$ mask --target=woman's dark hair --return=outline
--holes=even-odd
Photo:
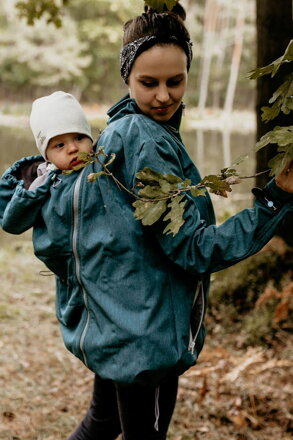
[[[164,7],[163,12],[169,12],[176,14],[184,21],[185,21],[186,17],[186,13],[183,7],[178,3],[176,3],[174,7],[173,6],[172,11],[169,10],[165,4],[164,3]],[[152,13],[157,12],[156,10],[147,5],[145,5],[144,10],[147,13]]]
[[[164,13],[159,13],[155,10],[145,5],[145,12],[139,16],[132,19],[125,23],[124,28],[123,47],[134,41],[146,36],[155,35],[162,39],[162,41],[167,41],[169,36],[174,36],[181,40],[189,41],[190,37],[189,33],[184,24],[184,22],[186,15],[184,8],[177,3],[174,7],[172,11],[168,11],[166,7]]]
[[[133,65],[137,57],[143,52],[155,45],[159,45],[172,44],[181,47],[184,51],[187,57],[187,71],[189,71],[192,58],[192,44],[190,41],[190,36],[188,31],[184,24],[184,20],[186,16],[185,12],[182,6],[177,3],[171,12],[166,10],[160,13],[146,5],[144,13],[128,21],[124,26],[124,30],[123,47],[120,52],[120,72],[123,79],[127,83]]]

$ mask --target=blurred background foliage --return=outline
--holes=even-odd
[[[143,0],[55,0],[28,0],[24,3],[13,0],[2,0],[0,4],[0,23],[1,27],[0,44],[0,98],[5,99],[29,100],[57,89],[65,89],[84,101],[99,103],[112,103],[127,91],[119,75],[119,52],[121,47],[123,22],[142,12],[144,4]],[[255,83],[247,80],[247,73],[255,67],[255,0],[240,0],[234,3],[229,0],[218,0],[214,3],[203,0],[181,0],[182,5],[187,9],[187,23],[194,45],[194,60],[191,69],[186,103],[195,106],[200,99],[207,107],[223,107],[226,100],[231,74],[231,68],[237,40],[241,58],[239,62],[237,88],[233,97],[236,108],[253,108]],[[28,12],[37,6],[40,17],[31,27]],[[58,3],[61,15],[53,23],[54,9],[51,16],[47,13]],[[239,16],[242,16],[242,25],[239,27]],[[239,37],[243,42],[239,48]],[[46,12],[42,14],[42,6]],[[21,19],[20,13],[25,14]]]

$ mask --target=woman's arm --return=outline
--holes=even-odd
[[[186,195],[188,201],[185,207],[184,218],[185,222],[176,236],[163,234],[166,223],[161,220],[153,226],[159,243],[166,255],[177,264],[186,270],[198,274],[209,273],[221,270],[238,262],[259,251],[273,236],[278,226],[287,213],[293,210],[293,195],[282,190],[273,179],[258,195],[253,208],[244,210],[231,217],[219,226],[209,224],[203,218],[200,207],[203,205],[201,200],[202,196],[195,198],[190,195]],[[147,166],[161,173],[176,174],[182,178],[182,164],[172,148],[168,148],[165,141],[149,141],[143,148],[136,164],[136,172]],[[284,176],[281,180],[283,186],[287,182],[286,188],[292,188],[292,177]],[[280,179],[276,180],[280,183]]]

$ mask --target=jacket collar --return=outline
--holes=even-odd
[[[109,110],[107,113],[109,117],[108,124],[125,116],[133,114],[143,114],[137,105],[134,99],[130,98],[129,94],[125,96],[113,106]],[[183,107],[183,103],[172,117],[167,123],[158,123],[171,131],[179,134],[179,130],[181,122],[184,105]]]

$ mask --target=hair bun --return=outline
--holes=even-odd
[[[177,2],[172,9],[173,10],[169,10],[165,3],[163,7],[163,8],[159,10],[147,4],[145,4],[144,9],[145,13],[149,14],[158,13],[168,13],[176,15],[182,19],[184,21],[186,18],[186,13],[183,7]],[[149,1],[150,4],[154,3],[154,7],[157,2],[155,1]]]

